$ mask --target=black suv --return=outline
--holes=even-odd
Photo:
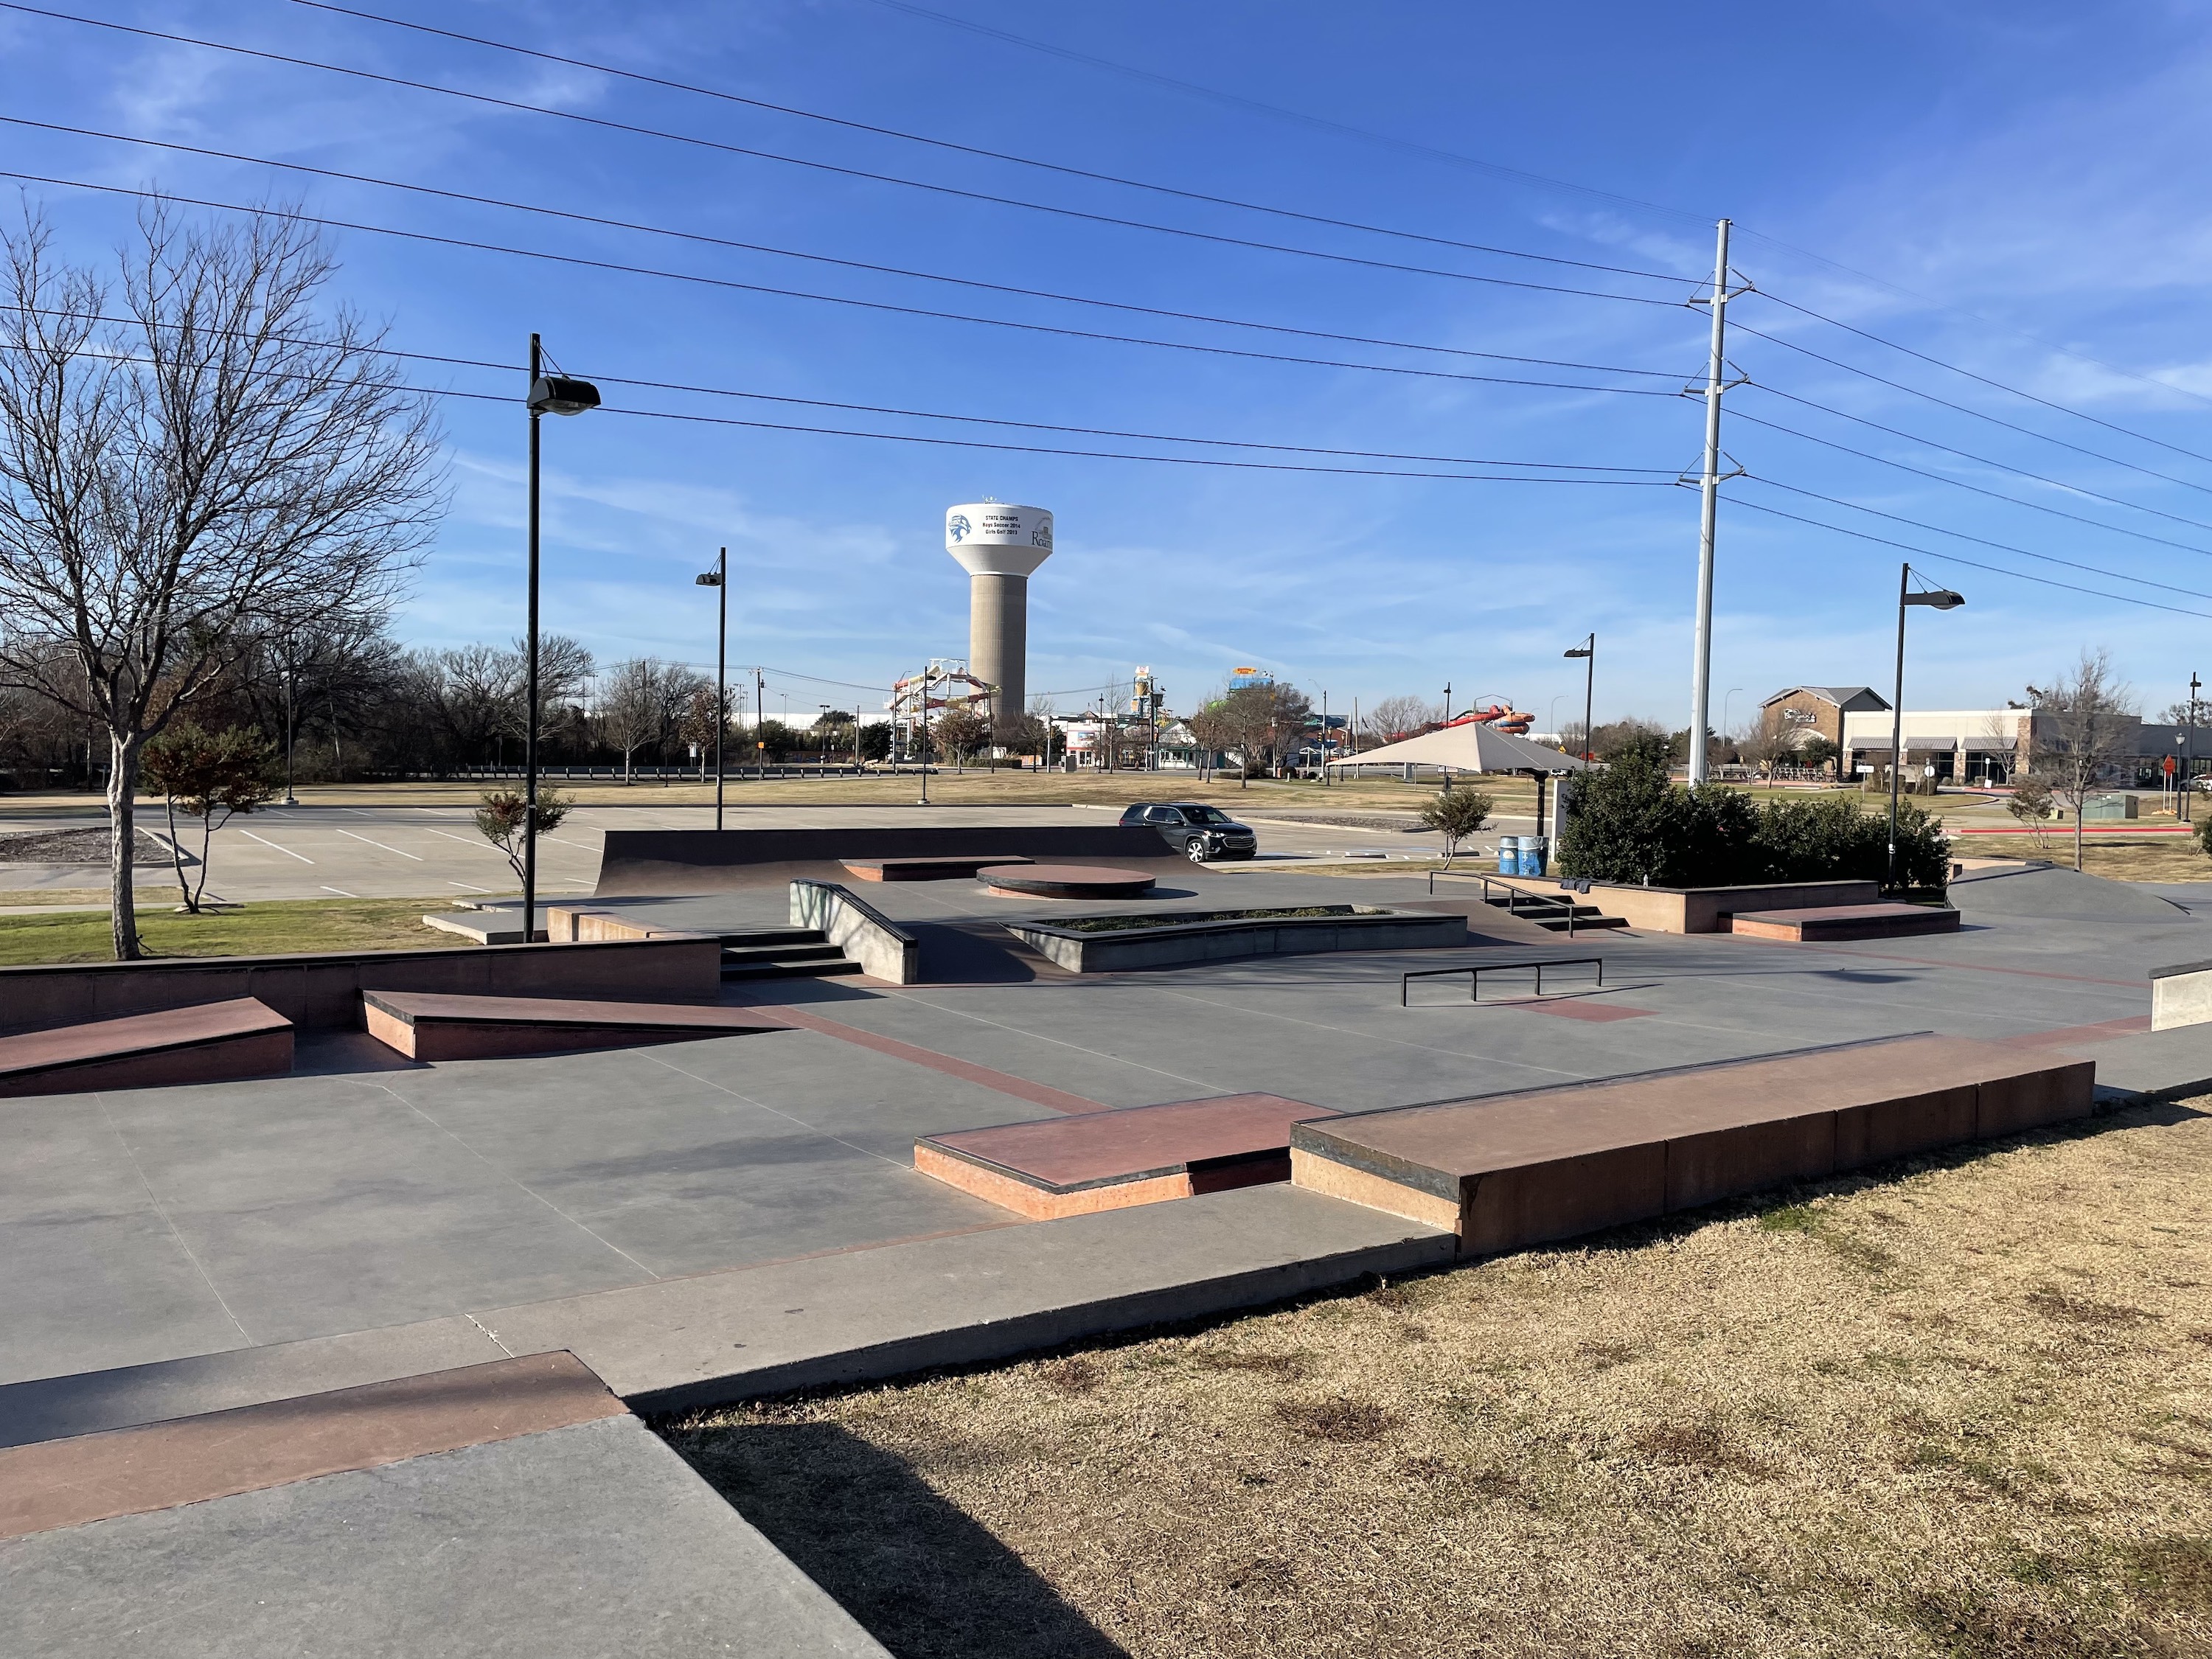
[[[1120,822],[1124,826],[1140,824],[1158,830],[1164,838],[1195,864],[1210,860],[1251,859],[1257,854],[1255,832],[1210,805],[1187,803],[1137,803],[1127,807]]]

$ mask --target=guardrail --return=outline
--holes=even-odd
[[[1470,1003],[1479,1002],[1480,976],[1482,972],[1534,970],[1534,994],[1542,994],[1542,975],[1545,969],[1574,965],[1594,965],[1597,970],[1595,984],[1603,986],[1603,965],[1601,957],[1578,958],[1553,958],[1509,963],[1487,963],[1455,967],[1408,971],[1401,975],[1401,1007],[1410,1006],[1408,994],[1411,979],[1449,975],[1462,973],[1471,975]]]
[[[1482,884],[1482,902],[1490,904],[1490,889],[1494,885],[1503,889],[1508,896],[1505,906],[1509,915],[1518,915],[1518,905],[1524,901],[1541,913],[1552,906],[1552,914],[1565,914],[1568,937],[1573,938],[1577,932],[1577,906],[1572,897],[1528,892],[1510,884],[1484,873],[1429,871],[1428,891],[1434,896],[1436,878],[1441,875],[1446,879],[1473,880]]]

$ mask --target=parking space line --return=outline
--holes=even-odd
[[[494,890],[458,881],[450,881],[447,884],[473,892],[487,893]]]
[[[354,898],[360,896],[325,884],[323,890],[342,896]]]
[[[242,830],[240,832],[247,838],[304,862],[313,865],[315,860],[256,835],[252,831]]]
[[[338,830],[336,833],[363,842],[410,859],[415,861],[425,861],[421,856],[372,840],[352,832]]]

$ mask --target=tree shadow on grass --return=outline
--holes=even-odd
[[[695,1430],[665,1425],[668,1439],[744,1517],[900,1659],[1125,1659],[1126,1650],[1098,1631],[984,1527],[931,1489],[904,1461],[832,1424],[763,1424]]]

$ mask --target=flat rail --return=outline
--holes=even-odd
[[[1489,963],[1407,971],[1401,975],[1401,1007],[1408,1007],[1410,982],[1413,979],[1466,974],[1470,975],[1470,1003],[1480,1001],[1480,975],[1484,972],[1534,970],[1534,994],[1542,994],[1542,974],[1546,968],[1590,965],[1597,969],[1595,984],[1603,986],[1603,963],[1601,956],[1585,957],[1559,957],[1506,963]]]

